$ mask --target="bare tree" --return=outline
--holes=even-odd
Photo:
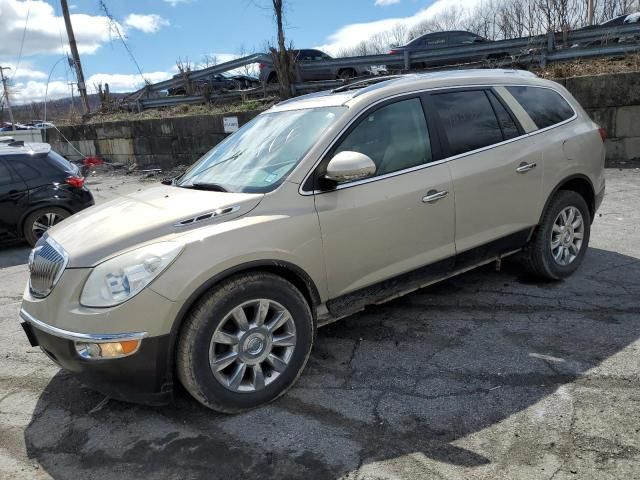
[[[273,61],[275,70],[279,81],[281,98],[289,98],[293,95],[291,87],[294,77],[294,54],[293,56],[291,45],[287,48],[284,29],[284,15],[286,0],[272,0],[273,14],[276,23],[277,31],[277,46],[270,46],[269,48]]]
[[[189,74],[192,69],[192,65],[187,56],[184,61],[180,56],[176,62],[179,73],[182,76],[184,85],[185,91],[187,95],[192,95],[192,87],[191,83],[189,79]]]

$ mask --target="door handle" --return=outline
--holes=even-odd
[[[523,162],[516,168],[516,172],[521,173],[525,173],[535,168],[536,168],[537,164],[535,163],[529,163]]]
[[[443,198],[444,198],[448,195],[448,191],[443,191],[431,190],[427,192],[427,194],[421,199],[425,203],[433,203]]]

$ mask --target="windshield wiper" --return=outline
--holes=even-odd
[[[199,182],[195,182],[190,185],[186,185],[183,187],[190,188],[201,190],[213,191],[224,192],[229,192],[226,188],[219,184],[213,183]]]

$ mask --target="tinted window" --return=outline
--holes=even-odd
[[[478,37],[472,34],[464,33],[453,33],[449,38],[449,44],[471,44],[477,41],[482,41],[481,37]]]
[[[72,164],[62,156],[54,151],[50,151],[47,157],[48,162],[53,165],[58,169],[66,173],[73,174],[77,173],[78,169],[75,165]]]
[[[500,125],[504,140],[514,138],[520,135],[517,125],[512,117],[501,102],[500,102],[492,91],[488,95]]]
[[[2,159],[1,161],[0,159],[0,185],[6,185],[11,183],[12,181],[11,174],[8,168]]]
[[[484,90],[473,91],[454,92],[432,95],[433,103],[441,120],[448,142],[450,155],[456,155],[503,141],[501,129],[491,104]]]
[[[388,105],[366,115],[339,145],[334,154],[344,151],[355,151],[368,155],[376,165],[376,176],[381,175],[427,163],[432,160],[430,144],[427,127],[421,102],[417,97]]]
[[[27,161],[21,157],[17,157],[9,160],[14,171],[25,181],[34,180],[40,176],[38,169],[33,165],[31,161],[34,158],[29,157]]]
[[[517,86],[519,87],[506,87],[507,89],[522,106],[529,115],[539,129],[545,128],[571,118],[574,114],[573,110],[561,95],[552,90],[547,88],[527,87]]]
[[[416,39],[409,43],[409,45],[414,46],[430,46],[432,47],[445,46],[447,42],[446,34],[429,34],[422,37]]]

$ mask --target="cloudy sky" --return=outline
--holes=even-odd
[[[274,37],[274,24],[269,10],[261,7],[272,2],[265,0],[103,0],[140,66],[146,79],[155,82],[171,77],[176,71],[175,63],[178,58],[187,59],[198,65],[205,55],[215,56],[219,62],[230,59],[242,52],[264,51],[266,43]],[[49,76],[48,95],[52,99],[69,96],[74,77],[64,57],[69,50],[58,0],[0,0],[0,65],[12,67],[7,73],[12,83],[11,93],[14,102],[42,101]],[[300,0],[291,0],[287,18],[287,35],[297,48],[321,47],[329,53],[354,45],[366,38],[399,22],[410,26],[454,4],[476,3],[476,0]],[[80,52],[88,88],[92,90],[99,83],[109,83],[112,91],[132,91],[140,87],[144,82],[100,7],[100,0],[69,0],[72,21]]]

